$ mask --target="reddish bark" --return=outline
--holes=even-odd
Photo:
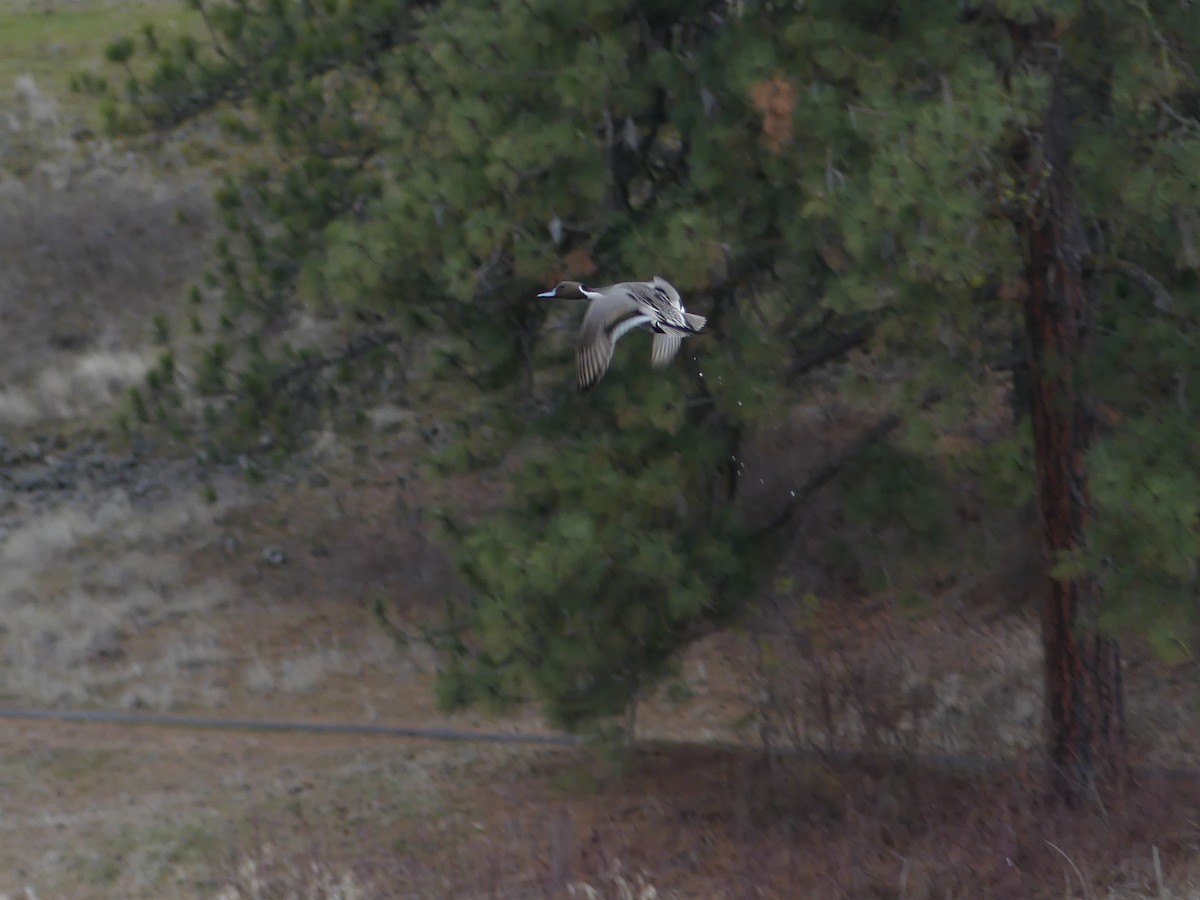
[[[1083,548],[1093,513],[1086,462],[1095,429],[1080,384],[1080,365],[1089,348],[1090,294],[1085,264],[1090,251],[1070,179],[1071,115],[1061,91],[1056,89],[1043,131],[1040,156],[1034,153],[1031,169],[1039,198],[1028,232],[1026,327],[1030,350],[1029,405],[1035,446],[1038,498],[1045,551],[1050,561]],[[1045,701],[1050,752],[1056,773],[1056,787],[1074,802],[1119,782],[1125,770],[1125,734],[1119,648],[1115,640],[1101,635],[1095,627],[1101,587],[1090,573],[1068,578],[1049,578],[1042,609],[1042,632],[1045,657]]]

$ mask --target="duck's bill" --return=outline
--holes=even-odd
[[[551,290],[549,291],[543,292],[536,295],[537,297],[542,298],[554,298],[555,291]]]

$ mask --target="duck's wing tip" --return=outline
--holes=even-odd
[[[604,376],[609,366],[611,360],[613,345],[607,334],[602,331],[582,339],[576,349],[576,380],[578,392],[582,394],[590,393]]]
[[[676,355],[682,342],[682,337],[676,334],[662,332],[654,334],[651,353],[651,364],[654,369],[661,369],[670,364]]]
[[[586,374],[581,372],[577,373],[576,386],[576,391],[579,396],[587,396],[593,393],[603,376],[604,372],[593,374]]]

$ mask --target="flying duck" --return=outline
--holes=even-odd
[[[706,317],[686,312],[676,289],[663,278],[656,276],[649,282],[625,282],[594,290],[574,281],[563,281],[551,290],[536,295],[540,298],[590,300],[580,331],[576,354],[578,390],[582,394],[590,393],[607,371],[616,342],[633,328],[639,327],[655,332],[651,354],[651,365],[657,369],[668,365],[676,354],[684,336],[698,333],[705,327]]]

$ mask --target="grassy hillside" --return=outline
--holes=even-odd
[[[874,553],[871,535],[847,525],[829,494],[810,509],[760,620],[694,645],[668,684],[638,707],[640,749],[619,761],[590,752],[350,738],[6,721],[0,729],[0,782],[7,792],[0,859],[0,897],[438,898],[977,897],[1200,898],[1197,778],[1153,777],[1103,819],[1064,811],[1037,789],[1024,764],[980,773],[938,763],[939,754],[1036,760],[1040,737],[1040,644],[1018,539],[998,547],[985,578],[941,584],[920,610],[846,576],[844,559]],[[159,167],[146,157],[69,138],[67,121],[90,110],[66,89],[72,71],[97,67],[107,41],[153,20],[163,36],[199,26],[180,2],[0,2],[0,113],[19,76],[30,75],[53,118],[21,177],[0,177],[0,708],[54,706],[257,719],[538,731],[545,725],[532,711],[497,720],[438,712],[431,689],[436,663],[420,646],[400,650],[375,616],[381,600],[396,623],[417,627],[456,582],[447,559],[413,513],[427,490],[415,462],[428,424],[422,410],[391,408],[353,442],[327,434],[286,472],[251,485],[237,468],[206,466],[189,446],[166,453],[125,440],[111,425],[118,404],[158,352],[152,320],[187,323],[186,285],[203,270],[215,231],[207,171]],[[1174,769],[1200,766],[1199,691],[1193,665],[1165,666],[1128,646],[1129,722],[1139,763]],[[770,433],[747,437],[747,506],[779,497],[860,432],[837,398],[810,396]],[[485,489],[465,476],[448,488],[468,503]]]
[[[167,39],[186,32],[199,32],[201,25],[198,16],[178,0],[89,0],[85,2],[70,0],[0,0],[0,88],[7,89],[18,75],[30,75],[50,93],[67,98],[72,74],[82,71],[105,74],[102,64],[105,47],[118,35],[137,35],[145,23],[152,23],[162,38]]]

